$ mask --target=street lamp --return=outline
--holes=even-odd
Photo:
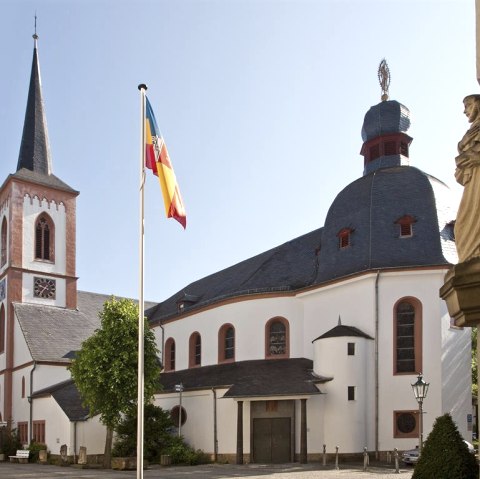
[[[427,395],[429,383],[424,382],[422,372],[418,376],[417,381],[413,384],[411,384],[412,389],[419,406],[419,455],[422,451],[423,441],[423,402]]]
[[[181,437],[182,417],[182,393],[184,389],[184,387],[182,383],[178,383],[180,384],[175,385],[175,391],[179,393],[179,406],[178,427],[178,436]]]

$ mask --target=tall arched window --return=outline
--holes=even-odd
[[[198,332],[194,332],[190,337],[189,344],[189,367],[196,367],[201,365],[201,337]]]
[[[175,369],[175,359],[176,352],[175,343],[174,339],[170,337],[171,338],[168,338],[165,344],[165,370],[168,371],[174,371]]]
[[[278,318],[273,318],[266,323],[265,334],[266,349],[265,356],[268,358],[285,358],[289,357],[289,323],[285,318],[277,317]]]
[[[230,362],[235,360],[235,331],[234,327],[230,324],[225,324],[219,329],[218,340],[218,362]]]
[[[394,310],[394,374],[416,374],[422,372],[422,310],[420,301],[414,298],[403,298],[396,303]]]
[[[0,266],[2,267],[6,264],[7,260],[7,221],[5,217],[4,217],[2,221],[1,230],[1,241]]]
[[[35,227],[35,259],[54,261],[54,246],[55,240],[54,229],[54,224],[50,217],[46,214],[43,214],[38,217]]]
[[[5,308],[3,304],[2,304],[0,308],[0,353],[4,353],[5,349]]]

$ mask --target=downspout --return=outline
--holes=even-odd
[[[214,422],[213,420],[214,448],[214,462],[216,463],[218,459],[218,447],[217,426],[217,398],[216,389],[212,387],[213,397],[213,414]]]
[[[162,342],[161,359],[162,369],[165,368],[164,355],[164,337],[165,333],[164,328],[161,323],[159,323],[162,333],[161,344]]]
[[[37,362],[35,360],[33,366],[33,367],[30,372],[30,396],[28,397],[29,405],[29,445],[32,441],[32,437],[33,417],[33,401],[32,397],[33,393],[33,374],[37,366]]]
[[[76,458],[77,442],[77,421],[73,421],[74,430],[73,433],[73,461],[75,465],[77,462]]]
[[[375,283],[375,347],[375,380],[374,378],[375,384],[375,456],[378,461],[379,457],[379,302],[378,287],[380,272],[378,269],[376,276]]]

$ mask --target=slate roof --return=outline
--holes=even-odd
[[[405,133],[410,127],[410,110],[402,104],[395,100],[383,101],[378,104],[371,107],[365,115],[361,134],[364,142],[376,137],[387,134],[400,132]]]
[[[100,325],[98,314],[103,308],[104,301],[111,299],[111,295],[106,295],[79,291],[77,295],[77,310],[56,307],[30,303],[14,303],[15,315],[22,330],[32,357],[36,361],[54,361],[68,363],[74,351],[78,351],[81,347],[82,342],[92,335]],[[145,308],[151,307],[155,303],[146,303]]]
[[[83,406],[82,405],[82,400],[78,390],[72,380],[68,380],[35,392],[34,391],[32,398],[36,398],[45,397],[51,395],[65,413],[70,421],[84,421],[88,419],[89,413],[89,409]]]
[[[200,389],[207,389],[223,387],[229,387],[224,396],[233,398],[244,397],[283,396],[322,394],[315,384],[329,382],[332,378],[314,376],[313,371],[313,361],[305,358],[295,358],[293,359],[263,360],[253,360],[221,364],[188,369],[175,372],[169,372],[161,374],[160,379],[164,392],[171,392],[175,390],[175,385],[182,383],[185,391]]]
[[[343,325],[339,324],[325,333],[313,340],[312,343],[320,339],[330,338],[337,337],[362,337],[368,339],[373,339],[373,338],[356,327],[352,326]]]

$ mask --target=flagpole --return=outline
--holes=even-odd
[[[137,408],[137,479],[143,479],[144,422],[144,201],[145,167],[145,93],[148,87],[144,84],[139,84],[138,88],[140,92],[141,108],[141,136],[140,147],[141,151],[140,156],[140,189],[139,187],[140,199],[139,246],[139,306],[138,329],[138,385]]]

